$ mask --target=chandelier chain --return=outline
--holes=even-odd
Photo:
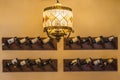
[[[57,3],[60,3],[59,0],[56,0]]]

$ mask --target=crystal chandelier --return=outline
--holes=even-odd
[[[46,32],[48,37],[52,38],[56,38],[57,42],[58,41],[62,38],[60,37],[67,37],[67,39],[70,35],[72,31],[73,33],[73,28],[72,30],[73,24],[73,18],[72,9],[68,7],[62,6],[58,0],[56,0],[57,3],[55,5],[44,8],[43,15],[43,22],[44,32]]]

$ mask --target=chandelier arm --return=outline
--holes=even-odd
[[[73,30],[71,30],[67,37],[67,39],[68,39],[72,31]]]
[[[65,35],[65,32],[62,28],[62,30],[64,33]]]
[[[51,38],[53,37],[50,37],[49,32],[48,32],[46,27],[44,31],[48,34],[46,35],[50,38]]]

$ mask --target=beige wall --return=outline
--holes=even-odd
[[[0,45],[0,80],[119,80],[120,78],[120,68],[118,72],[70,72],[72,73],[67,72],[63,72],[63,59],[68,58],[74,58],[78,57],[82,58],[89,57],[95,57],[95,58],[99,57],[103,57],[105,58],[110,57],[114,57],[119,59],[120,61],[120,47],[119,50],[104,50],[106,51],[100,50],[81,50],[67,51],[63,50],[63,40],[61,40],[58,44],[58,50],[56,51],[2,51]],[[103,35],[106,36],[112,35],[119,36],[120,34],[120,0],[60,0],[64,5],[69,6],[73,9],[74,19],[74,27],[75,33],[71,35],[74,36],[78,35],[82,36],[90,36],[88,35],[95,36]],[[0,38],[4,37],[15,36],[23,37],[27,36],[34,37],[39,35],[42,36],[47,36],[45,35],[47,34],[43,33],[42,20],[42,16],[43,8],[44,8],[50,5],[54,4],[54,0],[0,0]],[[52,72],[54,73],[46,72],[34,72],[26,73],[28,72],[22,73],[3,73],[2,70],[2,63],[1,65],[2,59],[13,58],[17,57],[20,58],[28,58],[26,57],[32,58],[36,58],[39,56],[42,58],[54,58],[58,59],[58,72]],[[120,36],[119,38],[119,47],[120,45]],[[0,41],[1,43],[1,38]]]

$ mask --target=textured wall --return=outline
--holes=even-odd
[[[120,78],[120,70],[117,72],[70,72],[72,73],[67,72],[63,72],[63,59],[68,58],[73,58],[80,57],[84,58],[89,57],[106,57],[104,58],[111,57],[115,57],[119,59],[120,59],[120,48],[117,50],[111,51],[113,50],[104,50],[106,51],[100,50],[77,50],[71,51],[67,50],[67,51],[63,50],[63,40],[61,40],[58,44],[58,50],[56,51],[2,51],[0,45],[0,76],[1,80],[67,80],[91,80],[89,79],[96,80],[119,80]],[[71,35],[74,36],[79,35],[84,36],[89,36],[87,35],[96,36],[102,35],[107,36],[112,35],[119,36],[120,34],[120,0],[60,0],[62,4],[63,4],[72,8],[73,9],[74,19],[74,27],[75,33]],[[32,37],[39,36],[45,36],[47,35],[43,32],[42,21],[42,16],[43,8],[44,8],[50,5],[54,4],[54,0],[0,0],[0,38],[2,37],[17,36],[22,37],[28,36]],[[27,73],[28,72],[22,73],[3,73],[2,70],[2,65],[1,63],[2,59],[13,58],[17,57],[20,58],[28,58],[26,57],[32,58],[36,58],[39,56],[42,58],[54,58],[58,59],[58,72],[52,72],[54,73],[46,72],[37,72],[31,73],[33,72]],[[119,38],[119,47],[120,45],[120,36]],[[0,41],[1,43],[1,38]]]

